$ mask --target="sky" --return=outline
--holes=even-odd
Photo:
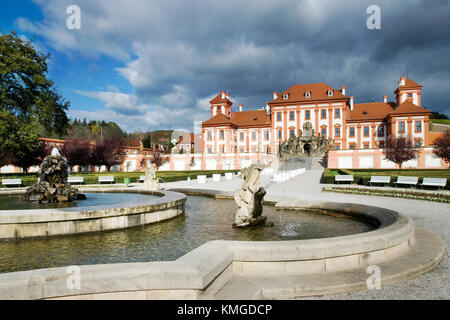
[[[32,40],[36,49],[50,54],[48,75],[54,82],[59,91],[70,104],[69,117],[80,119],[114,121],[128,132],[164,129],[184,129],[192,131],[194,121],[206,121],[210,116],[209,101],[222,90],[229,92],[234,109],[242,102],[244,110],[259,109],[272,99],[274,91],[283,92],[295,83],[325,82],[336,89],[346,86],[346,95],[355,97],[355,103],[382,101],[384,94],[391,101],[395,101],[393,93],[401,76],[406,76],[423,85],[421,103],[428,109],[450,115],[450,0],[421,1],[417,0],[376,1],[354,0],[343,1],[329,0],[118,0],[16,0],[3,2],[0,14],[0,32],[16,31],[23,39]],[[70,5],[77,5],[81,11],[80,29],[69,29],[66,23],[71,14],[66,11]],[[366,24],[373,12],[366,13],[371,4],[380,7],[380,29],[369,29]]]

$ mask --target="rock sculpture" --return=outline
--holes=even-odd
[[[69,167],[66,159],[60,155],[58,149],[54,148],[49,156],[45,157],[40,167],[39,181],[26,189],[26,194],[21,198],[32,202],[45,203],[67,202],[75,200],[84,199],[84,195],[78,193],[78,189],[71,186],[67,181],[69,173]]]
[[[308,156],[319,156],[325,153],[331,144],[331,140],[324,138],[326,137],[316,136],[312,124],[310,121],[306,121],[303,126],[303,130],[299,129],[298,132],[298,136],[290,139],[287,141],[280,143],[279,148],[279,154],[280,158],[284,159],[288,159],[301,157]]]
[[[160,190],[160,186],[157,179],[156,174],[156,165],[152,163],[151,163],[147,169],[145,171],[145,175],[144,188],[147,190],[152,191],[156,191]]]
[[[264,224],[268,226],[274,225],[271,223],[266,223],[267,217],[262,215],[263,210],[262,201],[266,193],[265,189],[259,186],[261,169],[265,168],[263,164],[256,163],[247,168],[243,169],[240,176],[243,180],[242,187],[234,191],[234,200],[238,206],[233,227],[243,228],[251,226],[255,226]]]

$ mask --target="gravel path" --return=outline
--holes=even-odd
[[[267,186],[267,195],[295,197],[306,200],[314,200],[358,203],[377,206],[395,210],[412,218],[418,226],[422,226],[435,234],[440,238],[447,250],[441,263],[437,268],[419,277],[400,283],[388,286],[379,290],[350,292],[344,294],[307,298],[308,299],[450,299],[450,266],[448,250],[450,242],[450,204],[426,201],[384,197],[322,192],[323,185],[319,183],[322,172],[321,170],[311,170],[283,183],[269,185],[269,179],[266,175],[261,177],[261,185]],[[231,191],[239,187],[240,179],[234,177],[232,181],[225,181],[200,185],[194,180],[188,186],[186,182],[178,182],[163,184],[165,188],[184,187],[204,189],[213,189],[225,191]]]

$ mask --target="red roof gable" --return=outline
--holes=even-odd
[[[325,83],[314,83],[310,84],[297,84],[293,86],[287,90],[278,95],[278,97],[270,102],[270,104],[276,103],[297,102],[305,102],[313,100],[332,100],[349,98],[342,94],[341,90],[336,90],[331,87]],[[330,89],[334,94],[332,96],[328,96],[328,92]],[[310,92],[310,98],[305,97],[306,92]],[[287,99],[282,98],[284,94],[288,95]]]
[[[227,118],[226,116],[221,113],[216,114],[215,116],[204,122],[201,124],[204,126],[230,125],[234,127],[271,127],[271,119],[270,115],[267,115],[265,110],[251,110],[247,111],[235,112],[231,114],[231,118]]]
[[[406,101],[399,105],[399,107],[391,112],[390,115],[397,115],[416,114],[431,114],[431,111],[425,108],[418,107],[418,106],[414,104],[409,100]]]
[[[225,96],[225,98],[222,99],[222,93],[220,93],[214,98],[209,102],[212,104],[225,103],[232,104],[232,103],[226,96],[226,94],[227,93],[223,92]]]

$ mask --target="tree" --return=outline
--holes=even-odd
[[[117,137],[115,138],[107,138],[100,142],[95,144],[92,148],[91,157],[91,164],[96,165],[100,168],[103,164],[107,169],[108,172],[112,166],[120,164],[125,160],[126,154],[124,140],[122,137]]]
[[[416,159],[417,155],[417,150],[413,148],[413,144],[412,144],[411,140],[407,139],[403,137],[393,138],[389,136],[386,141],[384,149],[385,153],[385,158],[397,164],[401,168],[403,163],[409,160]]]
[[[163,157],[163,155],[159,149],[154,149],[150,152],[151,156],[151,163],[155,164],[157,170],[163,165],[168,162],[168,158],[167,157]]]
[[[74,139],[70,139],[65,141],[62,149],[62,154],[67,158],[68,164],[72,167],[77,165],[81,168],[91,165],[91,146],[88,140],[84,139]]]
[[[68,124],[68,119],[65,111],[69,108],[69,104],[57,92],[52,81],[46,77],[48,56],[37,52],[29,41],[20,40],[14,32],[9,34],[0,34],[0,150],[3,160],[8,159],[10,163],[28,169],[29,164],[36,164],[36,156],[39,160],[42,147],[38,139],[41,133],[54,133],[60,136],[64,134]]]
[[[447,130],[444,134],[435,139],[433,153],[434,153],[436,157],[440,158],[446,161],[450,168],[450,130]]]

